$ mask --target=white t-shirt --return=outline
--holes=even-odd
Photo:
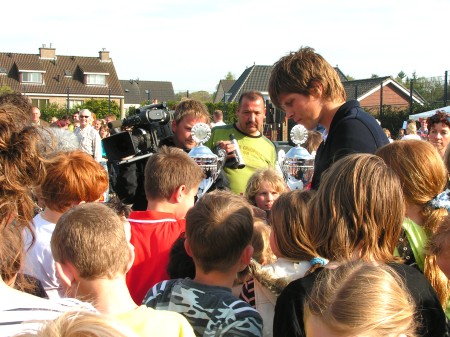
[[[53,299],[63,297],[63,291],[56,274],[55,265],[50,245],[52,234],[55,228],[56,224],[50,222],[42,218],[41,214],[37,214],[33,220],[35,227],[35,242],[31,249],[25,252],[25,258],[23,272],[40,280],[50,299]],[[28,249],[31,239],[31,235],[27,232],[25,240],[25,249]]]

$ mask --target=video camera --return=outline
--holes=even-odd
[[[108,123],[109,130],[118,130],[120,127],[120,131],[102,140],[102,143],[108,159],[112,161],[119,160],[133,156],[136,160],[149,154],[157,152],[159,141],[164,138],[173,135],[170,121],[173,121],[173,112],[167,108],[166,102],[148,105],[137,108],[135,114],[126,118],[121,121],[115,121]]]

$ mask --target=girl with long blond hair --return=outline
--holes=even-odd
[[[435,255],[426,254],[424,250],[430,237],[436,232],[440,224],[448,213],[446,209],[450,207],[450,203],[444,203],[439,200],[449,193],[443,192],[447,183],[447,171],[439,153],[430,143],[420,140],[410,140],[408,141],[400,141],[384,146],[376,152],[399,177],[406,203],[406,215],[402,224],[403,230],[397,248],[398,253],[403,259],[406,264],[415,266],[426,276],[438,295],[443,307],[446,309],[450,291],[448,279],[438,266]],[[447,317],[450,317],[449,310],[447,310]]]

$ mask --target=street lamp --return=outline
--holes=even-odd
[[[149,106],[150,105],[150,101],[151,91],[150,89],[146,90],[145,89],[145,93],[147,94],[148,101]]]
[[[70,89],[71,88],[67,87],[66,92],[67,92],[66,105],[67,105],[66,110],[67,112],[65,113],[69,114],[70,106]]]
[[[227,103],[231,95],[231,93],[227,92],[224,95],[224,111],[223,118],[224,116],[223,120],[226,120],[227,108]]]

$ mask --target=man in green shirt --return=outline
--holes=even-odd
[[[245,166],[243,169],[233,168],[226,164],[224,170],[230,182],[230,187],[233,192],[237,194],[243,194],[246,188],[247,182],[253,173],[258,169],[270,167],[274,167],[276,162],[276,153],[274,144],[261,133],[265,115],[265,103],[263,95],[259,92],[251,91],[242,94],[239,100],[239,104],[237,112],[238,121],[231,125],[218,126],[213,129],[211,137],[206,145],[213,149],[217,147],[224,149],[227,153],[227,159],[232,159],[234,156],[235,145],[229,140],[230,134],[233,134],[239,146]]]

